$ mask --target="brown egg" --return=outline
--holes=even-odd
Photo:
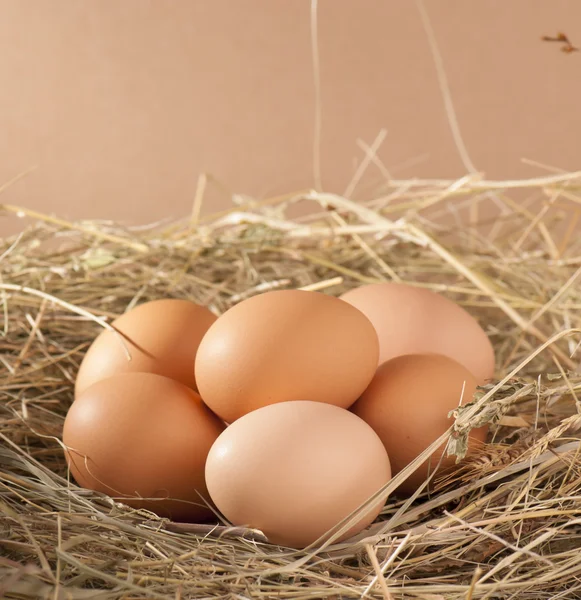
[[[111,496],[125,498],[124,503],[136,508],[145,508],[160,515],[180,521],[195,521],[211,517],[213,513],[203,501],[209,501],[204,474],[205,461],[212,445],[224,428],[223,424],[201,401],[200,397],[191,389],[174,380],[150,373],[124,373],[98,382],[83,392],[71,406],[64,423],[63,442],[68,447],[67,459],[72,475],[82,487],[106,493]]]
[[[438,355],[407,355],[395,358],[381,365],[370,385],[351,410],[371,426],[381,439],[390,457],[393,474],[397,474],[436,440],[454,423],[447,414],[459,405],[471,402],[476,388],[476,381],[469,371],[452,359]],[[445,444],[436,452],[398,488],[398,493],[411,494],[433,473],[443,455],[439,471],[454,468],[456,458],[445,456]],[[487,427],[472,430],[469,440],[472,447],[486,441]]]
[[[252,410],[274,403],[307,398],[312,401],[328,403],[347,408],[357,399],[371,380],[377,367],[379,349],[377,335],[369,320],[359,311],[336,298],[315,292],[289,290],[269,292],[246,300],[228,310],[211,326],[199,347],[196,362],[196,377],[202,398],[215,413],[230,423]]]
[[[245,415],[226,429],[211,448],[206,465],[206,479],[209,492],[217,507],[234,525],[257,528],[264,532],[271,542],[285,546],[301,548],[313,543],[357,509],[387,483],[391,476],[389,460],[381,441],[369,426],[350,412],[329,404],[305,401],[294,401],[267,406]],[[384,503],[384,497],[365,510],[341,539],[351,537],[369,525],[377,517]]]
[[[382,283],[364,286],[351,290],[341,296],[343,300],[362,311],[372,322],[378,334],[380,346],[380,364],[392,358],[407,354],[435,353],[448,356],[464,365],[474,375],[480,385],[493,377],[495,365],[494,350],[486,334],[475,319],[461,307],[448,299],[427,289],[396,283]]]
[[[96,338],[83,359],[76,379],[75,392],[77,396],[95,382],[119,373],[132,372],[149,372],[169,377],[197,390],[194,367],[196,352],[203,336],[216,318],[209,310],[190,301],[178,299],[163,299],[149,302],[139,305],[116,319],[112,324],[124,337],[105,330]],[[132,359],[128,359],[127,350]]]

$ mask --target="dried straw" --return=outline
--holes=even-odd
[[[0,370],[0,597],[72,599],[277,598],[416,598],[424,600],[494,598],[581,598],[581,440],[581,376],[576,373],[581,324],[581,241],[568,224],[579,218],[581,173],[569,173],[522,181],[487,181],[473,174],[458,181],[387,181],[381,195],[357,204],[345,197],[308,191],[261,202],[236,198],[236,209],[200,218],[206,179],[202,178],[191,220],[145,228],[124,228],[108,222],[73,223],[7,205],[3,210],[36,219],[21,235],[0,245]],[[132,510],[111,498],[78,488],[68,477],[60,437],[79,362],[92,339],[114,317],[139,302],[161,297],[187,297],[220,313],[237,301],[270,289],[304,288],[336,295],[356,285],[386,280],[403,281],[437,290],[458,302],[480,319],[494,343],[498,358],[498,381],[480,390],[472,404],[453,415],[449,450],[461,457],[467,431],[484,422],[491,423],[491,443],[461,462],[458,472],[446,479],[434,474],[436,492],[401,501],[390,492],[422,459],[410,467],[378,494],[389,496],[382,515],[371,528],[348,541],[294,551],[270,545],[260,532],[221,525],[190,525],[167,522],[148,512]],[[494,194],[503,209],[488,235],[466,228],[435,225],[440,213],[472,206],[485,194]],[[545,195],[540,211],[524,207],[512,197],[519,188]],[[320,205],[320,212],[291,220],[288,210],[305,198]]]

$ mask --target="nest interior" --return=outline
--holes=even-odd
[[[240,202],[232,210],[200,220],[198,205],[191,220],[132,229],[108,222],[69,222],[4,204],[4,211],[34,218],[21,235],[1,241],[0,262],[0,597],[73,599],[202,598],[415,598],[428,600],[486,598],[581,598],[581,438],[579,351],[581,320],[581,238],[574,233],[579,213],[581,174],[571,173],[518,182],[490,182],[476,176],[459,181],[392,181],[369,201],[355,202],[337,195],[307,191],[263,202]],[[455,300],[479,319],[497,350],[498,380],[479,390],[474,402],[451,421],[456,454],[461,455],[466,432],[481,423],[491,423],[490,443],[462,461],[455,476],[438,480],[435,492],[407,500],[389,495],[383,512],[371,528],[347,542],[294,551],[268,544],[260,532],[221,525],[176,524],[76,486],[69,478],[60,437],[80,359],[102,326],[137,303],[163,297],[189,298],[220,313],[246,297],[271,289],[302,288],[337,295],[354,286],[381,281],[402,281],[431,288]],[[438,217],[453,207],[474,207],[482,197],[493,197],[501,210],[486,232],[467,225],[441,226]],[[545,197],[540,207],[529,209],[511,199],[516,189],[534,190]],[[292,219],[293,206],[307,199],[319,205],[318,212]]]

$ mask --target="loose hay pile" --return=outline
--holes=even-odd
[[[0,598],[233,598],[418,598],[429,600],[456,598],[581,598],[581,415],[581,375],[576,375],[581,323],[581,243],[571,224],[579,210],[581,173],[524,182],[490,182],[466,179],[459,182],[391,182],[384,196],[364,205],[331,195],[310,193],[237,208],[212,219],[130,231],[107,223],[69,223],[42,216],[19,237],[1,243],[0,423]],[[476,402],[457,416],[451,450],[461,455],[463,432],[484,421],[492,422],[492,443],[481,453],[466,460],[453,480],[439,480],[437,494],[407,502],[389,498],[379,521],[352,542],[293,553],[267,544],[260,532],[220,527],[174,524],[70,484],[59,439],[80,359],[101,326],[134,303],[161,297],[185,297],[222,311],[241,299],[268,289],[303,287],[337,295],[351,286],[388,279],[401,280],[431,287],[461,303],[480,319],[495,344],[501,380],[481,390]],[[468,229],[447,230],[425,219],[423,208],[475,202],[486,193],[504,208],[488,237]],[[516,206],[509,193],[518,186],[545,193],[547,201],[539,213]],[[290,221],[285,210],[305,196],[322,205],[318,215]]]

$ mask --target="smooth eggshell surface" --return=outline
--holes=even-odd
[[[205,463],[209,450],[224,428],[223,424],[202,402],[197,393],[178,382],[155,374],[141,373],[128,373],[114,376],[94,384],[77,397],[66,417],[62,439],[67,448],[67,459],[72,475],[82,487],[106,493],[111,496],[125,498],[124,502],[132,507],[148,509],[160,515],[180,521],[194,521],[210,518],[213,514],[203,499],[209,502],[204,474]]]
[[[358,310],[339,299],[316,292],[287,290],[264,293],[246,300],[228,310],[210,328],[200,344],[196,360],[196,377],[201,396],[206,404],[226,422],[231,423],[250,411],[270,404],[307,398],[311,401],[328,403],[347,408],[356,400],[371,380],[377,367],[379,348],[377,335],[370,321]]]
[[[447,356],[459,362],[467,368],[481,384],[494,376],[495,360],[493,347],[485,332],[471,315],[457,304],[430,290],[397,283],[383,283],[363,286],[349,291],[342,295],[341,299],[363,312],[373,324],[378,334],[380,346],[379,364],[392,358],[407,354],[435,353]]]
[[[406,355],[387,361],[380,366],[372,382],[351,410],[371,426],[381,439],[389,455],[394,476],[398,473],[442,435],[454,422],[448,417],[448,413],[459,405],[471,402],[476,388],[476,381],[469,371],[457,362],[447,357],[438,355]],[[397,489],[400,493],[411,494],[433,473],[443,455],[438,472],[453,468],[456,460],[454,456],[446,457],[444,444]],[[484,442],[487,434],[487,427],[471,430],[469,448]]]
[[[130,310],[115,320],[112,325],[121,333],[123,337],[107,330],[102,331],[90,347],[83,359],[76,379],[75,394],[79,394],[96,382],[116,374],[131,372],[147,372],[162,375],[176,380],[196,390],[195,371],[195,358],[201,339],[216,318],[208,309],[187,300],[175,299],[164,299],[144,303]],[[132,359],[128,361],[127,350]]]
[[[212,447],[206,465],[206,478],[209,492],[217,507],[234,525],[245,525],[262,530],[271,542],[290,547],[302,548],[313,543],[357,509],[391,479],[389,460],[381,441],[369,426],[350,412],[332,405],[305,401],[297,401],[271,405],[247,414],[227,428]],[[340,539],[348,538],[367,527],[381,511],[385,497],[370,506]]]

